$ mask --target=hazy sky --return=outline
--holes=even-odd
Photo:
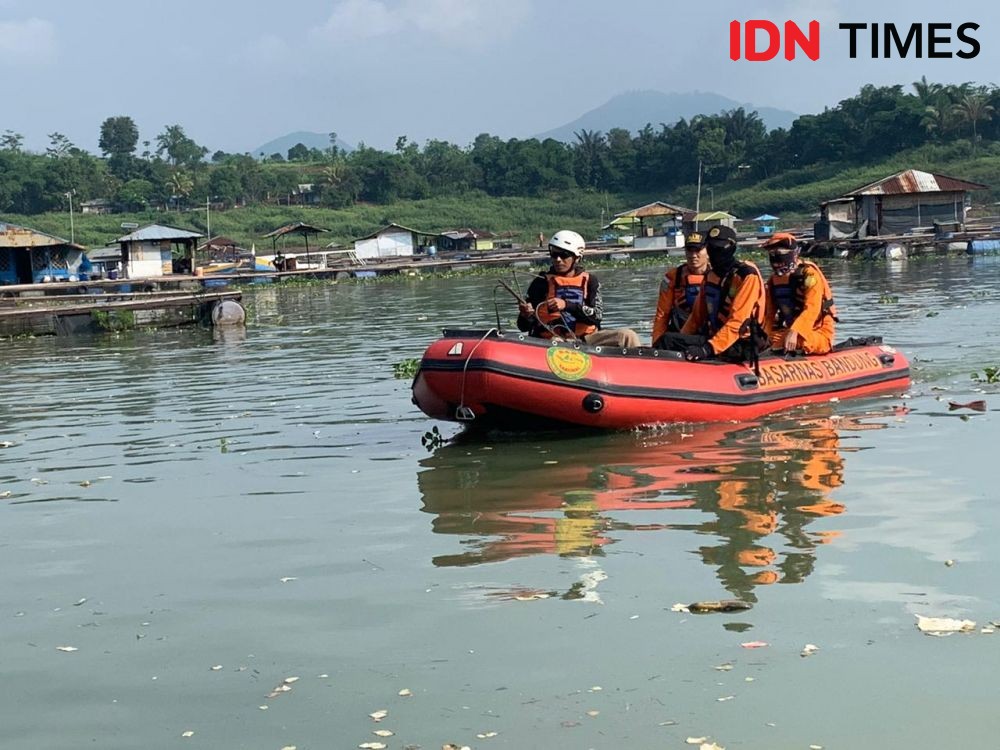
[[[181,123],[188,135],[211,150],[243,151],[294,130],[337,132],[344,141],[390,148],[403,133],[418,142],[439,138],[466,145],[480,132],[522,138],[565,124],[624,90],[713,91],[741,101],[815,113],[857,92],[863,84],[910,83],[925,74],[930,81],[991,83],[1000,78],[1000,35],[993,3],[928,0],[735,1],[605,0],[177,0],[150,2],[143,0],[0,0],[0,129],[23,133],[27,148],[45,149],[48,133],[59,130],[78,145],[96,153],[100,124],[107,116],[130,115],[138,123],[141,140],[152,140],[167,125]],[[976,59],[848,59],[846,33],[836,29],[839,22],[979,22],[980,53]],[[820,61],[732,62],[728,56],[728,21],[753,18],[821,22],[822,50]]]

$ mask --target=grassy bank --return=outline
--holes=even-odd
[[[499,232],[513,231],[516,241],[532,243],[540,231],[547,235],[561,228],[573,228],[593,239],[613,214],[657,199],[693,207],[696,199],[696,185],[680,188],[671,195],[607,194],[576,190],[540,197],[491,197],[479,192],[459,196],[377,205],[358,205],[343,209],[259,206],[211,212],[211,233],[229,236],[246,247],[256,244],[259,250],[270,249],[270,242],[263,235],[284,224],[301,221],[328,229],[329,233],[317,238],[317,243],[347,242],[392,222],[428,231],[470,227]],[[987,185],[991,189],[973,193],[973,204],[988,205],[1000,198],[1000,144],[986,144],[974,155],[968,143],[960,142],[943,146],[927,146],[864,166],[836,164],[815,165],[752,183],[738,180],[703,187],[701,209],[708,210],[711,204],[705,188],[713,188],[715,208],[729,211],[744,219],[767,211],[782,217],[785,223],[811,221],[819,203],[901,170],[912,168],[938,172]],[[179,212],[152,212],[106,215],[74,215],[76,241],[89,247],[102,246],[127,232],[121,228],[121,222],[161,223],[207,233],[206,211],[202,208]],[[68,211],[30,216],[4,215],[0,219],[68,238],[70,234]]]

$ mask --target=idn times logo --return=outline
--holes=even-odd
[[[838,31],[848,34],[850,58],[867,57],[874,59],[907,58],[976,58],[981,48],[975,34],[980,28],[979,23],[965,22],[956,26],[951,23],[912,23],[904,26],[893,23],[855,22],[838,24]],[[782,26],[770,20],[732,20],[729,25],[729,59],[759,62],[774,60],[783,51],[785,60],[794,60],[799,52],[814,62],[821,57],[821,31],[819,21],[809,21],[805,30],[792,21],[785,21]]]

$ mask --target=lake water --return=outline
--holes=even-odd
[[[493,436],[454,440],[456,426],[438,424],[447,444],[425,448],[421,438],[435,425],[410,404],[409,381],[394,379],[392,364],[419,355],[444,325],[492,324],[494,277],[257,288],[246,293],[250,324],[244,336],[192,329],[0,342],[0,672],[3,682],[0,746],[33,748],[354,748],[373,741],[394,748],[683,748],[688,737],[704,737],[728,748],[894,748],[997,747],[1000,719],[996,704],[1000,635],[979,632],[1000,617],[1000,518],[991,450],[999,443],[997,385],[975,383],[970,375],[1000,364],[1000,260],[952,257],[893,263],[827,263],[841,312],[840,336],[878,333],[912,358],[914,382],[908,398],[888,397],[821,405],[751,422],[581,437]],[[610,325],[636,325],[648,337],[660,269],[601,269]],[[974,619],[975,632],[936,639],[916,630],[916,614]],[[753,606],[747,611],[699,615],[673,610],[675,603],[737,598]],[[986,398],[989,411],[949,410],[948,403]],[[502,321],[517,314],[512,300],[501,291]]]

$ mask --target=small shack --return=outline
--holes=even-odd
[[[686,233],[694,231],[699,231],[703,232],[715,226],[723,226],[735,229],[735,225],[740,219],[724,211],[711,211],[694,214],[689,217],[685,216],[684,228]]]
[[[0,284],[27,284],[54,281],[76,281],[89,271],[89,263],[85,256],[85,248],[62,238],[29,228],[0,221]]]
[[[622,213],[616,214],[612,223],[620,219],[638,221],[638,230],[634,238],[633,245],[636,249],[665,249],[682,247],[684,242],[683,219],[686,214],[694,214],[690,209],[659,201],[657,201]]]
[[[368,235],[354,240],[354,251],[357,258],[364,261],[401,257],[411,257],[417,252],[424,252],[435,243],[439,233],[418,230],[392,223]]]
[[[851,225],[860,237],[875,235],[887,236],[907,233],[922,227],[930,228],[937,224],[956,224],[961,228],[964,224],[969,191],[988,189],[984,185],[944,175],[910,169],[894,174],[847,193],[839,199],[821,204],[821,218],[816,227],[816,239],[835,239],[831,230],[836,228],[837,223]]]
[[[766,213],[754,218],[753,220],[757,225],[757,233],[763,235],[772,235],[776,230],[779,217]]]
[[[320,268],[325,267],[325,258],[320,256],[314,264],[313,255],[309,245],[309,236],[328,232],[330,230],[301,222],[296,222],[278,228],[264,235],[265,238],[271,238],[273,254],[269,261],[278,271],[288,271]],[[284,248],[277,248],[277,242],[280,238],[283,243],[291,236],[300,235],[304,241],[306,259],[303,263],[294,255],[286,254]]]
[[[118,279],[122,274],[122,252],[120,244],[97,248],[93,248],[87,252],[87,257],[91,260],[95,277],[106,277],[110,279]]]
[[[191,273],[195,265],[195,251],[197,240],[204,236],[196,232],[158,224],[152,224],[138,229],[127,235],[120,237],[115,241],[121,246],[121,262],[126,278],[141,278],[168,275],[174,273]]]
[[[488,251],[496,248],[503,238],[489,231],[469,228],[450,230],[439,233],[436,239],[437,249],[447,252],[457,252]]]

